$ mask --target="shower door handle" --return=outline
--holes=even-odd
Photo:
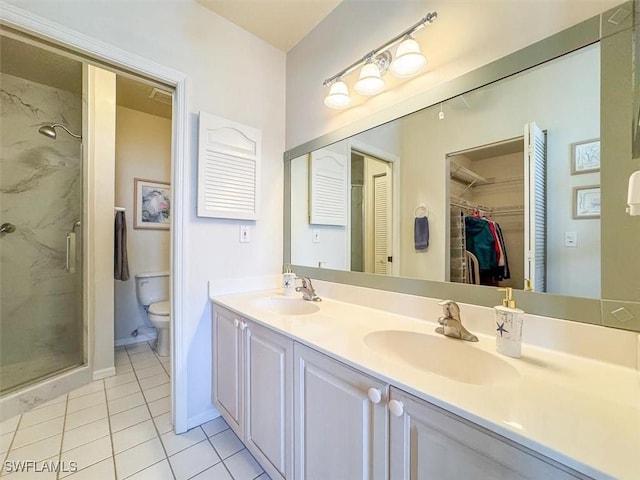
[[[65,268],[68,273],[75,273],[76,267],[76,234],[73,232],[68,232],[66,238],[66,264]]]

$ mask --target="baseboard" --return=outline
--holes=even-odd
[[[116,369],[114,365],[113,367],[109,367],[107,368],[94,371],[92,377],[93,381],[99,380],[105,378],[111,377],[116,375]]]
[[[115,340],[115,347],[126,346],[155,340],[158,336],[155,334],[139,334],[138,336]]]
[[[187,419],[187,428],[190,429],[208,422],[220,416],[220,414],[216,408],[211,405],[208,409],[202,412]],[[177,433],[182,433],[181,431]]]

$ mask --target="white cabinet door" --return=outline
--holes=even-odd
[[[244,438],[245,444],[254,455],[273,480],[292,478],[293,462],[293,341],[266,328],[248,321],[248,326],[244,329],[245,335],[244,347],[245,373],[244,389],[245,395],[245,412]]]
[[[374,480],[383,480],[387,478],[387,442],[386,385],[315,351],[296,343],[294,347],[295,443],[295,478],[299,480]],[[377,404],[368,399],[368,389],[375,389],[381,394]]]
[[[214,306],[213,313],[212,343],[213,347],[212,363],[213,377],[213,402],[227,422],[240,437],[242,435],[240,427],[243,415],[241,373],[241,345],[240,338],[243,319],[232,312],[218,306]]]
[[[521,447],[517,447],[507,440],[406,393],[391,387],[389,406],[395,408],[390,413],[390,480],[458,480],[463,479],[486,480],[514,480],[531,479],[560,480],[584,478],[552,461]]]

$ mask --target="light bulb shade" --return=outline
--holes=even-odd
[[[405,78],[413,76],[421,72],[426,67],[427,61],[422,53],[418,44],[413,38],[408,37],[399,44],[397,49],[395,58],[390,66],[390,70],[393,75],[400,78]]]
[[[366,63],[361,70],[359,79],[354,86],[355,90],[360,94],[370,96],[380,93],[385,87],[385,83],[381,76],[379,68],[375,63]]]
[[[347,107],[351,102],[351,98],[350,98],[347,85],[343,81],[339,80],[334,83],[331,86],[329,93],[325,98],[324,102],[327,107],[334,109],[343,109]]]

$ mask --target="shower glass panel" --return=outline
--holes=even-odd
[[[38,130],[45,125],[60,124],[77,134],[82,132],[82,64],[67,58],[3,36],[0,41],[0,368],[0,395],[15,390],[62,371],[84,363],[82,224],[83,172],[81,139],[70,135],[61,127],[54,127],[55,135]]]

